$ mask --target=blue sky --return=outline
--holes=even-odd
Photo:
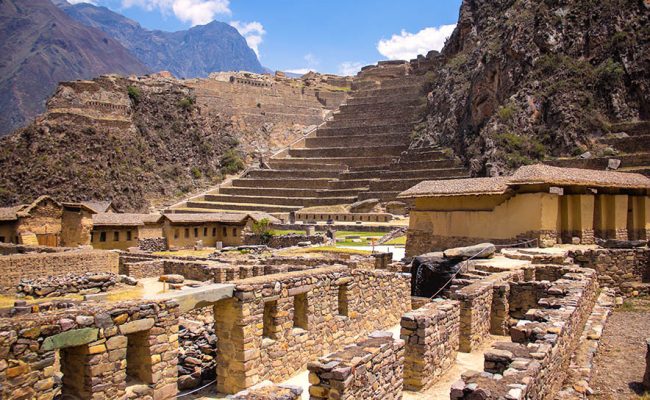
[[[411,58],[420,52],[441,47],[457,20],[461,0],[405,0],[397,2],[392,0],[151,0],[85,0],[109,8],[137,21],[146,28],[175,31],[206,23],[214,19],[228,23],[239,29],[259,56],[261,63],[270,69],[300,72],[311,70],[327,73],[356,73],[361,66],[372,64],[379,60]]]

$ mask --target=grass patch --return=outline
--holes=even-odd
[[[138,299],[142,298],[143,294],[143,287],[133,287],[126,289],[112,292],[108,292],[106,297],[106,301],[113,302],[118,302]]]
[[[291,234],[305,235],[307,231],[303,230],[271,230],[270,233],[274,236],[290,235]]]
[[[385,245],[391,245],[404,246],[406,243],[406,236],[402,236],[393,239],[385,243]]]
[[[208,248],[210,249],[196,250],[190,250],[192,249],[174,251],[170,251],[154,252],[153,255],[161,256],[184,257],[189,257],[206,258],[215,252],[214,248]]]
[[[320,247],[315,247],[296,249],[292,249],[279,252],[278,254],[289,255],[311,254],[318,253],[331,253],[342,254],[365,255],[369,255],[373,252],[366,250],[359,250],[355,249],[343,248],[331,246],[318,246]]]

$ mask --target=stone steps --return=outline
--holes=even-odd
[[[299,178],[318,178],[337,179],[339,175],[339,171],[335,170],[310,170],[288,169],[284,170],[268,169],[262,169],[258,170],[252,170],[247,173],[246,178],[275,179],[283,179],[288,178],[292,179]]]
[[[414,121],[409,121],[405,122],[403,117],[396,117],[378,118],[347,119],[342,120],[336,119],[332,120],[327,123],[328,127],[335,128],[360,128],[372,126],[385,125],[395,125],[399,124],[408,123],[413,127]]]
[[[341,107],[340,112],[334,114],[334,119],[363,118],[367,118],[380,116],[383,118],[390,116],[408,117],[414,114],[417,109],[417,106],[410,105],[396,106],[387,102],[386,104],[372,105],[365,105],[345,106]]]
[[[362,146],[369,144],[378,145],[376,144],[384,145],[397,144],[408,145],[409,139],[410,139],[408,132],[395,134],[391,133],[387,134],[365,135],[345,136],[332,136],[309,138],[305,139],[305,148],[324,147],[360,146]]]
[[[185,204],[187,208],[195,209],[218,210],[255,211],[273,213],[286,213],[299,210],[302,207],[296,206],[287,206],[253,203],[238,203],[216,202],[194,201],[189,201]]]
[[[332,180],[328,179],[316,178],[311,179],[305,178],[262,179],[252,178],[242,178],[233,180],[232,186],[237,187],[262,188],[294,188],[298,189],[302,188],[307,189],[327,189]]]
[[[438,179],[440,177],[448,177],[467,176],[467,172],[465,168],[456,168],[429,169],[421,170],[393,171],[381,173],[380,177],[382,180],[399,179],[409,179],[432,180]]]
[[[356,201],[356,196],[346,197],[296,197],[274,196],[265,196],[255,195],[251,196],[237,195],[205,195],[205,202],[245,204],[262,204],[269,205],[292,206],[302,207],[335,205],[352,203]],[[265,193],[264,188],[258,191]]]
[[[411,132],[413,128],[413,123],[408,123],[386,124],[375,124],[362,127],[351,127],[347,128],[343,127],[335,128],[328,125],[317,130],[316,137],[327,137],[334,136],[338,137],[343,136],[361,136],[393,134],[407,132]]]
[[[588,159],[563,158],[545,161],[546,164],[563,167],[594,169],[607,169],[609,159],[616,159],[621,160],[620,168],[639,167],[643,167],[650,166],[650,152],[645,152],[643,153],[639,153],[618,155],[607,157],[600,157]]]
[[[382,156],[366,157],[322,157],[300,158],[294,158],[282,159],[282,161],[277,163],[269,161],[269,164],[274,168],[279,169],[279,165],[292,166],[301,165],[308,169],[319,169],[324,165],[330,163],[340,165],[340,170],[345,170],[349,167],[355,167],[379,165],[388,165],[397,158],[394,156]]]
[[[267,161],[267,164],[275,170],[316,170],[320,171],[324,170],[333,171],[344,171],[348,169],[348,167],[341,163],[327,162],[331,159],[315,159],[293,158],[283,158],[281,159],[271,159]]]
[[[627,153],[650,152],[650,134],[641,134],[622,138],[614,138],[602,139],[598,142],[609,145],[613,147],[617,150],[621,152]]]
[[[271,188],[235,187],[221,187],[218,194],[248,196],[265,196],[276,197],[280,196],[291,197],[300,197],[304,198],[317,197],[325,198],[330,197],[356,197],[360,191],[364,189],[354,188],[337,190],[325,189],[286,188],[279,188],[275,187]],[[206,199],[208,199],[207,194]]]
[[[333,147],[311,148],[295,148],[289,150],[289,156],[297,158],[311,158],[334,157],[371,157],[380,153],[383,156],[393,156],[393,158],[397,158],[408,146],[400,143],[399,145],[368,146],[358,147]]]
[[[396,199],[397,195],[398,195],[403,191],[368,191],[366,192],[360,193],[358,197],[358,201],[361,201],[371,199],[377,199],[383,202],[388,202]]]
[[[422,94],[423,97],[425,93],[421,93],[422,85],[418,84],[419,85],[404,85],[397,87],[384,87],[372,89],[364,89],[354,92],[352,96],[354,98],[367,98],[389,96],[411,95],[418,94]]]
[[[650,120],[643,121],[638,121],[628,122],[613,124],[610,128],[610,132],[615,133],[626,133],[631,136],[644,135],[650,134]]]
[[[414,186],[424,180],[438,180],[455,179],[468,178],[469,174],[463,170],[461,173],[449,174],[445,176],[438,176],[425,179],[420,178],[410,179],[386,179],[370,182],[370,191],[393,191],[402,192]]]
[[[450,160],[449,154],[441,150],[434,149],[436,150],[431,150],[416,152],[409,151],[405,154],[401,155],[400,161],[413,162],[425,161],[442,160]]]
[[[329,188],[335,190],[339,190],[359,188],[363,188],[368,189],[373,179],[351,179],[347,180],[339,180],[330,182]]]
[[[431,169],[448,168],[452,168],[462,166],[457,160],[451,159],[446,159],[442,158],[444,159],[433,160],[406,162],[401,161],[390,166],[392,171],[398,171],[421,170]]]
[[[345,104],[341,106],[341,110],[348,107],[364,106],[362,105],[371,106],[387,105],[396,106],[400,106],[403,104],[410,104],[415,105],[422,104],[423,100],[426,97],[419,95],[398,95],[378,97],[359,97],[361,98],[353,97],[348,99]]]

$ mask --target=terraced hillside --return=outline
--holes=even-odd
[[[630,172],[635,172],[650,176],[650,121],[639,121],[615,124],[611,126],[609,134],[603,138],[597,140],[596,145],[605,148],[605,152],[609,152],[609,155],[583,159],[569,158],[563,158],[547,162],[547,163],[558,166],[597,169],[617,168],[619,171]],[[617,166],[616,160],[620,161],[620,165]]]
[[[386,201],[393,200],[398,193],[424,180],[466,177],[468,173],[448,152],[439,148],[408,149],[418,110],[426,101],[422,86],[424,77],[408,73],[407,64],[382,63],[375,68],[383,73],[374,74],[366,72],[367,79],[360,78],[346,103],[342,105],[330,120],[300,142],[267,161],[268,169],[252,169],[242,177],[212,192],[190,200],[178,207],[185,211],[232,210],[284,213],[297,210],[303,207],[346,204],[365,199],[376,198]]]

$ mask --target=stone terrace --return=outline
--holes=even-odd
[[[437,148],[409,150],[410,139],[418,114],[418,109],[427,103],[422,86],[425,78],[415,74],[410,64],[380,63],[377,67],[371,68],[360,74],[347,102],[341,106],[332,119],[302,140],[267,161],[269,169],[255,169],[210,193],[189,200],[180,208],[187,211],[226,210],[261,211],[276,213],[287,213],[305,207],[347,204],[363,199],[378,198],[385,202],[394,200],[398,193],[426,179],[443,179],[467,177],[469,173],[447,152]]]

